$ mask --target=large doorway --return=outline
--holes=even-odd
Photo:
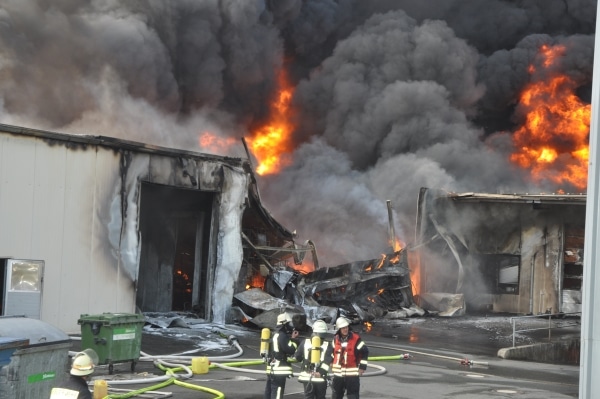
[[[202,318],[209,318],[209,289],[212,276],[211,268],[213,264],[211,246],[211,225],[214,193],[183,189],[147,183],[142,183],[140,211],[141,252],[136,302],[138,308],[145,312],[189,311],[197,313]]]

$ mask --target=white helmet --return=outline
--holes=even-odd
[[[350,325],[350,323],[347,319],[343,317],[339,317],[336,321],[335,327],[336,325],[336,330],[346,327]]]
[[[94,373],[94,363],[91,357],[87,354],[83,352],[78,352],[74,357],[72,363],[72,367],[70,371],[70,375],[81,376],[85,376]]]
[[[327,331],[327,327],[326,323],[322,320],[318,320],[314,322],[312,329],[314,333],[326,333]]]
[[[286,312],[282,313],[277,316],[277,325],[280,325],[288,323],[292,324],[292,316],[290,313]]]

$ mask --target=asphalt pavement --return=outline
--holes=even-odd
[[[498,349],[510,343],[512,338],[505,327],[489,327],[498,323],[496,317],[489,320],[427,320],[386,325],[366,331],[363,326],[354,326],[370,347],[370,366],[361,380],[361,399],[397,398],[406,399],[441,398],[484,398],[557,399],[578,398],[579,365],[551,364],[501,359],[496,356]],[[193,335],[184,329],[165,329],[164,333],[142,333],[142,356],[132,372],[130,363],[115,364],[111,375],[106,366],[98,366],[93,378],[108,380],[110,394],[126,394],[137,390],[145,398],[171,397],[181,399],[227,398],[252,399],[262,398],[266,381],[265,366],[259,361],[260,331],[246,330],[242,333],[230,334],[226,329],[214,332],[224,337],[234,337],[230,346],[197,352]],[[168,378],[169,369],[180,375],[186,374],[186,370],[176,369],[179,364],[191,365],[191,359],[203,356],[211,360],[211,366],[206,374],[194,374],[189,378],[177,377],[177,383]],[[303,398],[303,386],[294,378],[290,378],[286,388],[285,398]]]

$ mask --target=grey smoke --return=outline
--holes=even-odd
[[[596,2],[588,0],[431,0],[419,2],[404,0],[286,0],[126,1],[0,1],[0,122],[65,132],[113,136],[160,145],[203,151],[197,139],[204,132],[235,139],[250,135],[253,127],[265,121],[281,67],[288,71],[296,89],[293,101],[297,113],[295,119],[293,164],[278,175],[258,177],[264,204],[288,229],[298,231],[299,241],[314,240],[323,265],[373,258],[388,248],[386,200],[392,200],[399,238],[408,243],[412,241],[418,191],[425,186],[457,191],[508,192],[570,191],[574,188],[533,183],[525,171],[517,169],[506,160],[513,150],[510,135],[522,118],[517,108],[518,94],[529,81],[544,77],[528,73],[528,65],[540,62],[537,52],[541,44],[564,44],[567,50],[554,67],[576,80],[581,99],[589,101],[593,54]],[[245,156],[241,143],[222,155]]]

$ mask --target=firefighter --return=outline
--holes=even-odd
[[[59,386],[52,389],[50,399],[92,399],[92,395],[88,387],[88,382],[95,367],[92,356],[84,351],[76,354],[73,358],[69,378]]]
[[[299,333],[294,327],[292,317],[290,313],[284,312],[277,317],[277,326],[271,341],[271,351],[267,367],[267,381],[264,398],[267,399],[283,399],[284,392],[287,378],[291,378],[293,374],[293,370],[288,358],[294,355],[298,346],[298,337]]]
[[[368,361],[368,348],[365,343],[358,334],[350,330],[350,322],[345,317],[339,317],[336,321],[335,327],[337,331],[334,337],[333,344],[334,348],[333,355],[334,356],[331,369],[333,376],[331,387],[332,387],[332,399],[342,399],[345,392],[348,399],[359,399],[360,383],[360,379],[367,367]]]
[[[333,359],[333,347],[330,341],[326,340],[327,325],[323,320],[318,320],[314,322],[312,329],[313,333],[311,338],[308,338],[302,341],[296,353],[295,357],[297,361],[302,362],[302,368],[298,380],[304,384],[304,399],[326,399],[327,377],[331,363]]]

